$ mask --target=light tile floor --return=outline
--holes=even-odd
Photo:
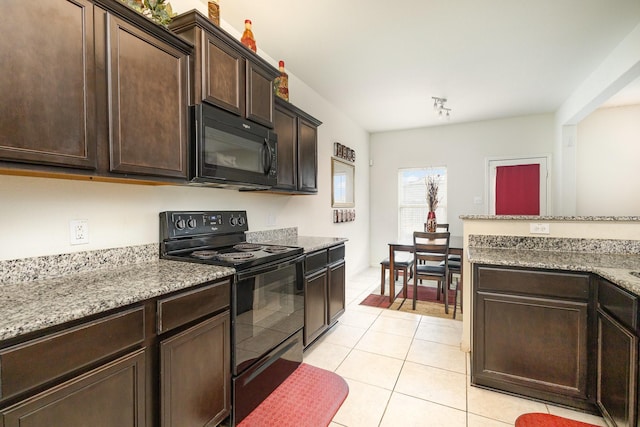
[[[336,372],[346,380],[349,386],[349,395],[331,423],[331,427],[409,426],[432,427],[496,427],[513,426],[518,415],[529,412],[539,412],[555,414],[601,426],[607,426],[602,418],[538,402],[470,386],[469,355],[459,349],[462,322],[358,305],[365,297],[379,287],[380,271],[376,268],[371,268],[347,283],[346,293],[347,309],[336,325],[308,349],[303,356],[306,363]]]

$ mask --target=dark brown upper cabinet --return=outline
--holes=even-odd
[[[7,0],[2,3],[5,33],[0,39],[0,98],[0,160],[4,160],[42,165],[55,165],[93,170],[97,167],[95,142],[96,124],[95,86],[96,72],[93,52],[94,42],[93,4],[86,0],[50,0],[46,2],[25,2],[21,0]]]
[[[170,25],[171,30],[194,45],[193,66],[191,67],[192,91],[191,96],[195,103],[206,102],[270,128],[274,127],[274,102],[273,81],[279,74],[278,70],[244,46],[197,11],[193,10],[174,18]]]
[[[70,176],[121,181],[126,179],[186,183],[187,171],[189,83],[188,76],[189,59],[193,46],[116,0],[52,0],[45,2],[28,2],[9,0],[2,4],[8,32],[0,41],[1,64],[0,95],[3,100],[0,107],[0,168],[3,172],[62,177]]]
[[[317,194],[317,127],[322,123],[288,102],[276,97],[275,116],[275,130],[278,136],[277,156],[278,160],[278,185],[272,190],[296,194]]]
[[[109,172],[116,173],[187,178],[188,118],[188,55],[165,41],[148,33],[117,16],[106,13],[108,42],[107,61],[111,68],[108,74],[109,124]]]

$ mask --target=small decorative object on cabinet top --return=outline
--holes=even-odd
[[[353,162],[355,162],[356,157],[355,150],[352,149],[337,142],[334,142],[334,156]]]
[[[252,30],[252,21],[246,18],[245,23],[245,29],[243,34],[241,38],[241,43],[254,52],[257,53],[257,47],[255,39]]]
[[[279,60],[279,67],[280,75],[274,79],[274,91],[277,96],[284,100],[289,101],[288,80],[288,75],[285,71],[284,67],[285,65],[283,60]]]
[[[211,21],[216,25],[219,26],[220,24],[219,20],[220,16],[219,9],[219,5],[217,1],[209,1],[208,4],[208,16]]]
[[[165,0],[122,0],[120,1],[138,12],[148,18],[161,25],[166,27],[170,22],[172,18],[177,15],[172,10],[171,4]]]

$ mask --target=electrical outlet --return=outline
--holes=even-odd
[[[89,231],[88,220],[71,220],[70,223],[70,245],[89,244]]]
[[[549,234],[550,232],[550,228],[549,223],[530,223],[530,233],[533,234]]]
[[[276,224],[276,215],[272,213],[269,213],[267,216],[266,225],[269,226],[275,226]]]

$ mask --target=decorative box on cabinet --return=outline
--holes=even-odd
[[[194,10],[178,16],[173,19],[170,25],[171,30],[194,45],[193,66],[191,70],[192,90],[192,98],[194,103],[206,102],[273,129],[274,124],[273,113],[273,82],[279,71],[243,45],[237,40],[214,24],[207,17]]]
[[[305,311],[304,334],[304,345],[307,346],[329,329],[345,311],[345,247],[343,243],[329,248],[313,252],[307,255],[305,261]]]
[[[278,135],[278,181],[273,190],[294,193],[317,193],[317,128],[323,123],[293,105],[276,97],[275,118],[275,130]]]
[[[116,0],[52,0],[41,4],[10,0],[3,3],[3,12],[9,26],[9,35],[0,42],[1,65],[4,77],[0,83],[0,91],[3,101],[0,111],[0,169],[5,173],[31,174],[35,176],[74,177],[116,181],[186,182],[187,165],[188,61],[193,46]]]
[[[638,422],[638,370],[639,322],[638,297],[601,278],[598,282],[598,332],[597,403],[603,415],[612,427],[636,427]]]
[[[472,372],[471,381],[475,385],[493,388],[595,412],[595,337],[593,324],[595,312],[591,276],[587,274],[482,265],[475,264],[473,273],[474,303],[472,342]]]

